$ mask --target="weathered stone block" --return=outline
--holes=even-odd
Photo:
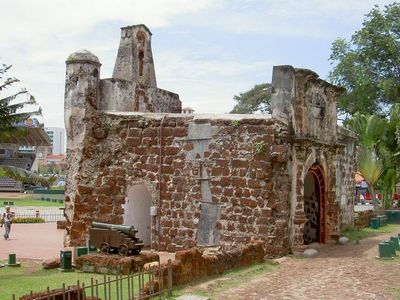
[[[91,272],[109,274],[128,274],[136,272],[142,269],[145,264],[150,262],[159,261],[159,257],[157,253],[149,252],[141,252],[140,254],[133,256],[124,256],[105,254],[90,254],[77,257],[75,261],[75,268],[83,272]]]

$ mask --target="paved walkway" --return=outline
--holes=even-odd
[[[381,261],[374,258],[378,253],[377,244],[391,235],[381,235],[376,237],[366,239],[357,244],[352,243],[347,245],[331,245],[321,247],[319,256],[311,259],[291,258],[284,258],[281,262],[280,267],[271,272],[244,283],[234,288],[217,293],[215,299],[237,299],[302,300],[316,299],[320,300],[331,299],[361,300],[376,299],[382,300],[391,299],[399,299],[400,295],[400,259],[389,261]]]
[[[4,240],[3,236],[3,228],[1,228],[0,245],[0,259],[6,259],[9,253],[16,253],[17,258],[44,259],[51,257],[58,257],[61,249],[63,248],[63,244],[64,230],[57,230],[55,221],[51,223],[29,224],[12,224],[11,234],[9,240]]]
[[[24,198],[29,196],[29,195],[24,193],[18,192],[0,192],[0,197],[3,198]]]

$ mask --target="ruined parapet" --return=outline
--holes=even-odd
[[[154,66],[151,45],[151,32],[144,24],[139,25],[129,26],[121,28],[121,38],[116,61],[113,73],[113,78],[121,79],[139,83],[144,86],[156,88],[157,86]]]
[[[181,102],[177,94],[157,88],[156,78],[151,46],[151,31],[144,25],[135,25],[121,28],[121,38],[112,78],[102,79],[100,85],[99,110],[105,111],[126,112],[156,112],[181,113]]]
[[[294,68],[288,65],[282,66],[274,66],[272,83],[273,91],[271,102],[273,116],[287,119],[292,125],[295,137],[298,139],[311,139],[329,143],[334,143],[337,139],[336,129],[337,119],[336,104],[338,98],[346,89],[331,84],[319,78],[317,74],[311,70]]]
[[[91,125],[87,121],[88,110],[96,109],[98,100],[98,91],[100,71],[101,64],[96,56],[87,50],[83,50],[72,53],[66,60],[66,76],[65,91],[64,114],[64,119],[67,137],[67,157],[68,165],[67,169],[65,198],[66,206],[65,212],[67,219],[67,231],[71,230],[71,223],[74,217],[74,207],[76,203],[77,189],[77,184],[81,179],[81,173],[79,169],[81,165],[83,150],[85,146],[85,140],[87,136],[87,128]]]
[[[306,224],[310,225],[310,195],[315,195],[313,191],[308,188],[306,194],[306,177],[312,173],[313,181],[318,176],[321,199],[319,208],[320,222],[318,229],[319,241],[329,240],[331,236],[339,234],[341,229],[347,225],[351,225],[353,221],[352,212],[354,190],[353,181],[354,149],[355,137],[353,133],[337,125],[337,115],[336,106],[338,98],[346,89],[333,85],[321,79],[315,72],[305,69],[299,69],[287,66],[274,66],[272,84],[273,90],[271,104],[274,117],[286,119],[290,125],[292,134],[291,159],[288,164],[289,171],[292,175],[291,180],[290,220],[291,244],[295,246],[300,245],[306,242],[304,233]],[[319,174],[314,170],[320,170]]]

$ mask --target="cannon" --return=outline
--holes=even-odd
[[[104,223],[96,222],[92,222],[92,226],[89,230],[89,235],[90,237],[89,242],[90,246],[93,246],[97,248],[103,253],[108,253],[117,252],[121,255],[138,254],[144,246],[143,241],[136,237],[137,230],[133,226],[125,225],[108,224]]]

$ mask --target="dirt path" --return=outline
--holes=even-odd
[[[400,299],[400,257],[390,261],[381,261],[374,258],[378,253],[377,244],[391,236],[387,234],[362,240],[360,244],[336,245],[321,246],[319,256],[311,259],[293,258],[286,258],[282,259],[278,268],[228,290],[223,290],[216,293],[214,299],[257,299],[280,300],[341,299],[346,300],[355,299],[359,300],[376,299],[382,300],[389,299]],[[397,231],[400,232],[400,226]]]

